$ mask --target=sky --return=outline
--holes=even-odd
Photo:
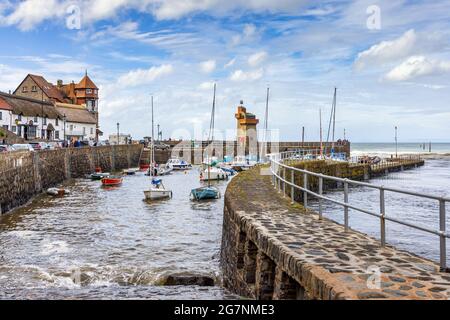
[[[213,98],[213,82],[217,83],[216,137],[233,138],[236,126],[234,114],[240,101],[264,123],[266,88],[270,87],[269,114],[268,125],[284,142],[301,140],[301,128],[305,126],[306,140],[319,141],[319,110],[322,110],[325,137],[331,110],[334,88],[337,87],[336,137],[343,138],[345,128],[347,139],[356,142],[394,142],[394,127],[398,126],[399,142],[450,142],[450,1],[358,0],[317,1],[301,0],[55,0],[0,0],[0,90],[7,92],[16,88],[28,73],[43,75],[50,82],[80,80],[86,69],[100,90],[100,125],[105,137],[116,132],[116,123],[120,122],[120,130],[138,139],[151,134],[150,96],[154,96],[155,122],[160,125],[164,138],[198,138],[207,134]]]

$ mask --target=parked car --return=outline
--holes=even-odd
[[[0,145],[0,153],[3,152],[15,151],[13,150],[15,149],[11,146],[5,145]]]
[[[37,151],[42,150],[49,149],[49,147],[47,143],[43,142],[31,142],[30,144],[34,149],[35,150]]]
[[[157,150],[167,150],[171,147],[170,146],[164,143],[157,141],[156,140],[154,147]]]
[[[36,150],[29,144],[15,144],[11,146],[15,149],[13,150],[29,151],[33,152]]]
[[[61,149],[63,147],[62,142],[54,141],[47,143],[48,149],[52,150]]]

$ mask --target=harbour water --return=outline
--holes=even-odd
[[[189,201],[190,189],[200,186],[198,170],[194,169],[187,173],[177,172],[163,178],[165,185],[173,189],[174,199],[150,205],[143,201],[143,191],[150,186],[150,179],[144,175],[126,176],[122,186],[114,189],[103,189],[99,182],[80,179],[68,182],[66,186],[72,193],[63,198],[54,198],[44,195],[38,197],[31,203],[0,218],[0,298],[91,299],[219,299],[237,298],[220,287],[219,253],[221,244],[223,209],[223,199],[209,202],[197,203]],[[371,183],[408,189],[425,193],[450,196],[450,157],[444,154],[450,153],[450,144],[442,144],[439,151],[427,156],[426,165],[420,168],[391,174],[372,180]],[[386,206],[388,215],[429,227],[439,228],[438,206],[436,202],[406,196],[386,193]],[[433,260],[439,260],[439,242],[438,237],[392,223],[387,223],[387,239],[389,243]],[[216,287],[181,286],[173,287],[161,286],[161,279],[170,274],[204,275],[216,279]],[[378,191],[366,188],[351,188],[349,201],[358,206],[378,211],[379,204]],[[350,227],[379,238],[379,223],[378,219],[350,210]],[[378,154],[387,155],[395,151],[395,144],[352,144],[354,154]],[[343,208],[325,203],[325,216],[343,223]],[[399,153],[409,153],[420,144],[399,145]],[[341,199],[342,193],[334,190],[326,195]],[[216,185],[224,193],[228,182],[220,182]]]
[[[150,178],[143,175],[126,176],[122,186],[114,189],[102,189],[99,181],[79,180],[69,182],[66,186],[72,193],[63,198],[54,198],[44,195],[38,197],[30,204],[0,218],[0,298],[65,298],[84,299],[88,298],[153,299],[225,299],[232,297],[220,287],[219,264],[223,211],[223,199],[208,202],[196,203],[189,200],[190,189],[200,186],[198,171],[194,169],[186,173],[177,172],[163,178],[165,185],[173,190],[173,199],[152,204],[143,201],[143,191],[150,186]],[[166,287],[158,285],[163,277],[171,274],[204,275],[216,279],[216,287]],[[228,182],[221,182],[216,185],[224,192]]]
[[[432,145],[432,153],[424,153],[425,166],[415,169],[392,173],[369,181],[371,183],[433,195],[450,197],[450,143],[444,143]],[[405,221],[437,230],[439,230],[439,208],[438,201],[388,192],[386,192],[386,215]],[[438,236],[420,231],[391,222],[387,222],[387,239],[388,243],[432,260],[439,261],[439,240]],[[350,203],[358,207],[368,209],[375,212],[379,211],[379,190],[361,187],[350,188],[349,199]],[[380,237],[380,219],[349,209],[350,227],[378,238]],[[352,155],[363,155],[361,154],[388,156],[395,153],[395,144],[391,143],[380,144],[376,143],[359,144],[355,142],[352,146]],[[325,216],[343,224],[344,219],[343,208],[331,203],[324,203]],[[420,143],[398,144],[398,154],[423,153],[419,148]],[[343,190],[338,190],[326,193],[328,197],[343,201]],[[447,205],[447,231],[450,226],[450,210]],[[450,249],[447,245],[448,264],[450,264]],[[313,206],[317,207],[317,203]]]

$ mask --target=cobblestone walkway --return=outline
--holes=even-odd
[[[291,206],[290,199],[284,198],[275,191],[268,176],[261,176],[257,170],[251,170],[236,177],[230,184],[228,199],[240,199],[238,203],[234,202],[233,206],[237,208],[243,224],[257,230],[271,243],[267,247],[282,251],[290,257],[289,265],[301,264],[303,268],[318,268],[322,280],[342,289],[339,294],[339,298],[350,299],[448,299],[450,295],[450,273],[440,273],[438,264],[404,251],[398,250],[390,246],[382,248],[377,240],[356,231],[344,232],[344,227],[328,219],[319,220],[318,215],[297,204]],[[380,278],[374,271],[379,270]],[[290,275],[295,276],[293,270]]]

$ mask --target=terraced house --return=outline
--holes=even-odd
[[[58,80],[56,86],[49,82],[43,76],[28,74],[12,95],[0,91],[0,126],[5,129],[27,140],[70,140],[97,141],[100,134],[98,112],[98,88],[86,73],[79,83],[64,84],[62,80]]]

